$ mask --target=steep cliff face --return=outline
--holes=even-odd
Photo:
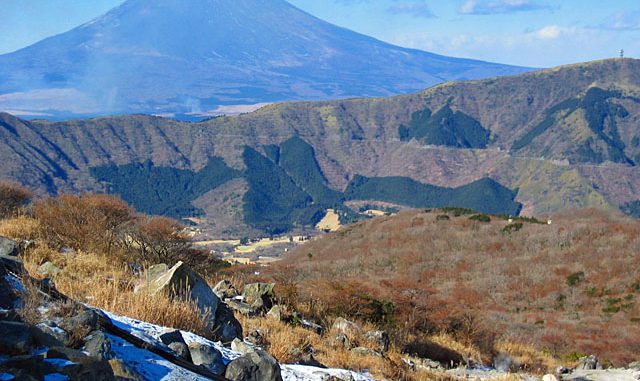
[[[315,185],[323,182],[328,189],[342,193],[356,175],[372,178],[393,176],[409,178],[421,183],[447,187],[459,187],[487,177],[517,192],[516,200],[524,204],[523,212],[539,214],[571,207],[614,207],[636,199],[640,191],[640,172],[637,166],[640,153],[640,60],[611,60],[595,62],[524,74],[520,76],[440,85],[416,94],[388,98],[356,99],[337,101],[287,103],[267,106],[255,112],[234,117],[220,117],[199,123],[189,123],[149,116],[136,115],[61,122],[27,121],[4,114],[0,117],[2,176],[17,179],[44,192],[105,189],[90,173],[90,168],[151,162],[154,166],[175,168],[197,172],[205,168],[213,157],[220,157],[227,166],[243,173],[248,168],[243,154],[248,146],[277,165],[278,146],[296,136],[312,148],[310,159],[322,174],[312,179]],[[296,181],[295,169],[284,169]]]

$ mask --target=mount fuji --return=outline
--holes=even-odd
[[[25,117],[64,118],[116,114],[143,113],[187,118],[248,111],[263,103],[296,100],[317,100],[369,96],[386,96],[419,90],[443,82],[517,74],[529,70],[524,68],[450,57],[395,46],[323,21],[281,0],[128,0],[102,16],[63,34],[51,37],[18,51],[0,56],[0,110]]]

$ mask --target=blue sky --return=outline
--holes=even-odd
[[[562,0],[298,0],[289,0],[296,6],[327,21],[398,45],[421,49],[441,54],[535,67],[545,67],[616,56],[619,49],[624,48],[627,56],[640,57],[640,0]],[[13,51],[51,35],[63,32],[102,14],[123,0],[2,0],[3,21],[0,25],[0,54]]]

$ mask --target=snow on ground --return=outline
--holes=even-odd
[[[111,349],[114,353],[116,358],[120,359],[127,365],[132,368],[146,380],[171,381],[178,381],[180,380],[191,381],[210,380],[207,378],[196,374],[178,366],[146,350],[139,348],[128,342],[114,335],[105,334],[111,341]]]
[[[202,377],[173,364],[150,352],[136,347],[122,339],[111,335],[107,335],[112,341],[112,351],[128,365],[149,380],[175,381],[173,380],[208,380]],[[355,381],[375,381],[372,376],[339,369],[324,369],[315,367],[298,365],[281,365],[283,381],[320,381],[326,379],[328,375]],[[166,332],[174,331],[174,329],[132,319],[103,311],[112,320],[113,324],[139,338],[159,347],[166,347],[159,341],[159,336]],[[242,355],[225,347],[219,342],[214,342],[190,332],[180,331],[187,344],[198,343],[214,347],[221,352],[225,364]]]
[[[323,381],[329,376],[334,376],[341,379],[357,381],[375,381],[372,376],[340,369],[325,369],[314,367],[299,365],[281,365],[283,381]]]
[[[563,376],[562,380],[589,381],[608,381],[612,380],[619,381],[635,381],[640,380],[640,371],[628,369],[608,369],[606,370],[577,370],[570,374]]]

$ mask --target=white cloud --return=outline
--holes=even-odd
[[[534,32],[533,35],[538,38],[544,40],[556,39],[562,35],[566,30],[556,25],[550,25],[542,28]]]
[[[549,5],[533,0],[467,0],[458,7],[459,14],[478,15],[507,14],[511,13],[550,9]]]

